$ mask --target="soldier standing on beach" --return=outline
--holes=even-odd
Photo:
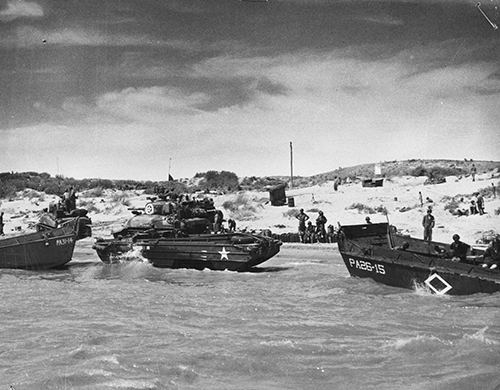
[[[480,215],[483,215],[485,213],[484,208],[484,200],[483,196],[479,193],[476,193],[476,202],[478,211]]]
[[[423,197],[421,192],[419,190],[419,199],[420,205],[422,208],[423,204]]]
[[[475,164],[472,164],[471,171],[472,179],[473,183],[475,181],[475,177],[477,172],[477,168],[476,168]]]
[[[335,177],[334,182],[334,190],[337,191],[338,191],[338,187],[340,183],[340,179],[339,177]]]
[[[469,208],[470,212],[470,215],[474,215],[477,214],[478,211],[477,210],[476,204],[474,200],[471,200],[471,203]]]
[[[316,236],[315,232],[316,230],[314,224],[313,226],[311,221],[310,220],[307,224],[306,230],[304,236],[304,242],[307,243],[314,243],[316,240]]]
[[[305,214],[303,208],[302,210],[301,208],[299,213],[296,217],[299,221],[299,228],[298,226],[299,236],[300,242],[304,243],[304,237],[306,230],[306,222],[309,218],[310,217],[306,214]]]
[[[432,229],[434,228],[435,224],[435,219],[433,215],[432,214],[432,210],[429,206],[427,213],[423,218],[422,224],[424,228],[424,240],[427,241],[432,241]]]
[[[316,231],[318,239],[318,241],[321,240],[322,242],[326,240],[326,231],[325,227],[327,220],[327,219],[324,215],[323,211],[319,211],[319,214],[316,220]]]

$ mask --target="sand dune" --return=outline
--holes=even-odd
[[[499,176],[497,170],[478,175],[474,183],[470,177],[447,177],[445,183],[432,185],[424,185],[425,177],[404,176],[386,179],[383,187],[371,188],[363,188],[359,182],[341,185],[335,192],[332,180],[312,187],[288,189],[287,196],[294,198],[295,207],[291,208],[287,206],[275,207],[268,202],[269,196],[268,192],[247,191],[231,194],[212,196],[217,207],[223,210],[226,218],[236,218],[238,228],[255,229],[270,229],[275,233],[295,232],[297,228],[297,220],[292,215],[302,207],[314,222],[318,214],[317,211],[322,210],[328,219],[328,225],[364,223],[365,217],[369,215],[373,222],[389,221],[403,231],[417,237],[422,237],[421,220],[428,206],[432,206],[436,222],[433,239],[448,242],[454,233],[458,233],[465,242],[474,243],[482,238],[483,234],[493,231],[500,232],[500,193],[494,198],[491,192],[485,197],[485,215],[457,216],[451,214],[445,207],[450,204],[450,197],[464,198],[460,203],[460,208],[467,209],[475,191],[499,185]],[[128,207],[142,207],[147,201],[147,195],[137,191],[115,191],[107,190],[100,196],[96,197],[84,192],[79,194],[77,206],[89,209],[94,225],[94,236],[105,236],[126,221],[131,215]],[[9,235],[28,230],[37,221],[39,211],[58,197],[42,194],[34,198],[32,190],[29,199],[21,194],[12,201],[3,200],[0,207],[5,213],[4,219],[5,225],[4,231]],[[223,208],[223,203],[240,202],[240,207],[232,212]],[[423,195],[424,205],[420,207],[419,190]],[[428,196],[433,202],[424,202]],[[387,216],[380,210],[387,209]],[[380,211],[370,212],[369,208]],[[353,208],[356,203],[358,208]]]

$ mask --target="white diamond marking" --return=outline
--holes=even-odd
[[[452,289],[452,286],[444,279],[439,275],[436,273],[434,273],[425,280],[424,282],[432,291],[438,295],[443,295],[447,293],[448,291]],[[445,285],[446,287],[440,290],[434,287],[431,283],[434,279],[438,279],[441,283]]]

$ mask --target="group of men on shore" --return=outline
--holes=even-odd
[[[316,219],[316,223],[314,226],[310,220],[309,222],[310,217],[306,214],[305,215],[304,209],[300,209],[299,214],[295,216],[299,222],[299,240],[303,243],[326,242],[330,243],[333,242],[334,230],[333,226],[329,224],[326,228],[327,219],[322,211],[318,211],[318,216]]]

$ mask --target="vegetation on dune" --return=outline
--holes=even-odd
[[[78,203],[78,207],[86,209],[89,213],[97,213],[100,211],[99,208],[96,207],[94,200],[91,200],[79,199]]]
[[[273,177],[260,177],[252,176],[243,178],[240,184],[241,189],[246,190],[267,191],[268,189],[287,182],[287,179],[283,180],[283,178]]]
[[[290,219],[294,219],[299,214],[299,210],[295,208],[293,208],[288,210],[284,212],[283,213],[283,217]]]
[[[118,189],[122,190],[137,189],[145,190],[155,188],[153,187],[159,183],[150,181],[117,180],[101,179],[78,179],[70,178],[58,175],[54,177],[47,173],[27,172],[5,172],[0,174],[0,198],[6,198],[15,196],[16,192],[28,189],[46,193],[47,194],[62,195],[67,188],[73,187],[80,191],[95,189]]]
[[[385,206],[381,205],[374,207],[374,208],[361,203],[354,203],[347,207],[346,206],[346,210],[356,210],[360,213],[371,214],[376,214],[378,213],[386,215],[388,211],[387,210]]]
[[[235,173],[226,171],[209,171],[202,173],[198,173],[193,177],[196,179],[201,179],[197,185],[198,189],[208,191],[220,191],[229,192],[234,191],[239,189],[239,181],[238,177]]]
[[[238,194],[234,199],[230,200],[226,200],[222,205],[225,210],[229,211],[232,217],[240,221],[251,220],[256,218],[257,209],[255,205],[255,201],[251,199],[245,194]]]

